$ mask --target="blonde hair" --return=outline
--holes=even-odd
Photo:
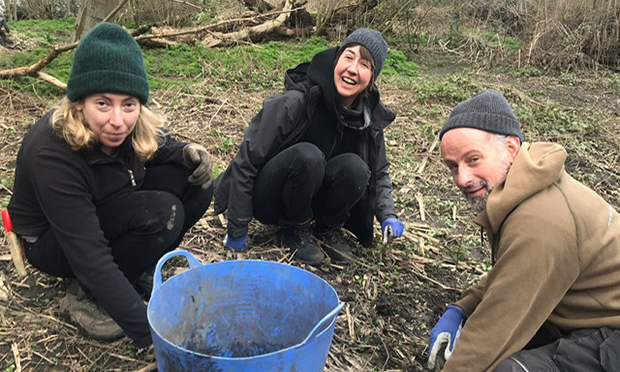
[[[62,137],[71,147],[74,150],[90,149],[94,147],[98,142],[96,135],[90,130],[85,120],[81,111],[77,109],[77,105],[84,101],[72,102],[66,96],[53,113],[52,122],[52,127],[58,136]],[[131,134],[132,144],[133,149],[138,157],[143,161],[145,161],[152,157],[157,150],[164,135],[162,131],[163,125],[163,120],[156,115],[149,109],[145,105],[140,105],[140,113],[137,122]]]

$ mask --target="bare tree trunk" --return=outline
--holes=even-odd
[[[84,0],[79,11],[74,29],[71,36],[71,42],[77,42],[84,34],[98,23],[104,20],[115,8],[118,2],[114,0]]]
[[[13,21],[17,21],[17,1],[19,0],[13,0],[11,6],[11,0],[8,0],[7,9],[8,14],[9,12],[9,19]]]

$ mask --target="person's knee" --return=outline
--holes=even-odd
[[[495,372],[526,372],[518,363],[511,359],[507,359],[505,360],[499,364],[495,370]]]
[[[151,191],[145,198],[145,204],[139,224],[139,230],[145,235],[156,234],[168,236],[173,240],[179,235],[184,223],[184,207],[182,202],[175,196],[169,193],[161,191]]]
[[[346,180],[348,180],[358,185],[366,185],[370,179],[371,173],[367,164],[363,161],[361,157],[353,153],[346,153],[338,156],[329,161],[327,165],[327,172],[336,175],[341,175]]]
[[[299,161],[301,165],[310,169],[324,168],[325,164],[325,158],[323,153],[318,147],[311,143],[303,142],[294,145],[285,150],[287,153],[286,155],[293,161]]]

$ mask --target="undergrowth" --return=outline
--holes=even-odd
[[[314,37],[304,40],[297,39],[287,42],[274,41],[263,44],[247,45],[228,48],[208,49],[199,44],[195,46],[184,44],[175,45],[168,49],[147,49],[143,52],[152,90],[169,89],[191,90],[192,85],[204,81],[208,81],[211,89],[227,90],[233,87],[248,90],[261,90],[278,88],[282,86],[284,72],[302,62],[310,61],[316,53],[337,44],[322,37]],[[12,68],[31,65],[48,54],[52,44],[61,42],[69,37],[75,19],[43,21],[26,21],[14,22],[15,30],[37,44],[36,48],[0,58],[0,68]],[[393,49],[389,51],[382,76],[416,77],[418,68],[416,64],[408,60],[403,52]],[[63,94],[61,90],[34,78],[25,77],[2,82],[13,89],[27,90],[45,97],[57,97]],[[65,82],[69,79],[73,50],[62,54],[49,64],[43,71]]]

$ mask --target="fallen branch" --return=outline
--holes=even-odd
[[[268,21],[260,25],[251,27],[235,32],[227,33],[213,32],[209,33],[217,39],[219,39],[206,44],[210,47],[226,44],[236,43],[240,40],[246,40],[261,34],[265,34],[279,27],[281,27],[288,18],[290,13],[293,12],[293,1],[289,0],[286,0],[281,14],[274,20]]]
[[[301,7],[293,8],[294,0],[286,0],[282,10],[248,17],[226,20],[210,25],[194,29],[167,33],[157,33],[150,35],[134,36],[151,28],[149,27],[142,27],[133,34],[136,41],[151,41],[151,44],[167,47],[175,43],[164,39],[166,38],[203,32],[208,32],[214,39],[206,44],[210,47],[221,45],[229,45],[244,40],[250,40],[254,37],[271,32],[276,32],[281,35],[293,36],[294,32],[283,25],[292,13],[305,9]],[[54,77],[40,71],[62,53],[77,48],[79,41],[68,45],[54,45],[48,55],[38,61],[31,66],[0,70],[0,79],[13,79],[18,77],[27,76],[38,78],[51,84],[61,89],[66,89],[66,84]],[[261,24],[230,33],[214,32],[209,31],[226,25],[259,20],[277,14],[277,19],[267,21]],[[123,7],[128,0],[123,0],[105,19],[110,19]]]
[[[29,67],[21,67],[12,69],[4,70],[0,70],[0,79],[11,79],[17,77],[23,76],[27,76],[38,77],[38,72],[46,66],[58,56],[62,53],[66,51],[71,50],[77,47],[78,43],[74,43],[66,46],[55,45],[48,55]]]
[[[167,33],[154,33],[150,35],[142,35],[134,38],[139,42],[143,40],[157,38],[163,38],[180,36],[199,33],[222,27],[228,25],[236,23],[240,23],[275,15],[289,14],[303,9],[303,7],[298,7],[293,9],[277,11],[272,12],[249,17],[245,17],[226,20],[221,21],[214,24],[188,30],[178,31]]]
[[[47,74],[40,71],[37,73],[37,77],[44,81],[48,82],[57,87],[61,89],[66,90],[67,86],[67,84],[66,84],[54,77],[48,74]]]

